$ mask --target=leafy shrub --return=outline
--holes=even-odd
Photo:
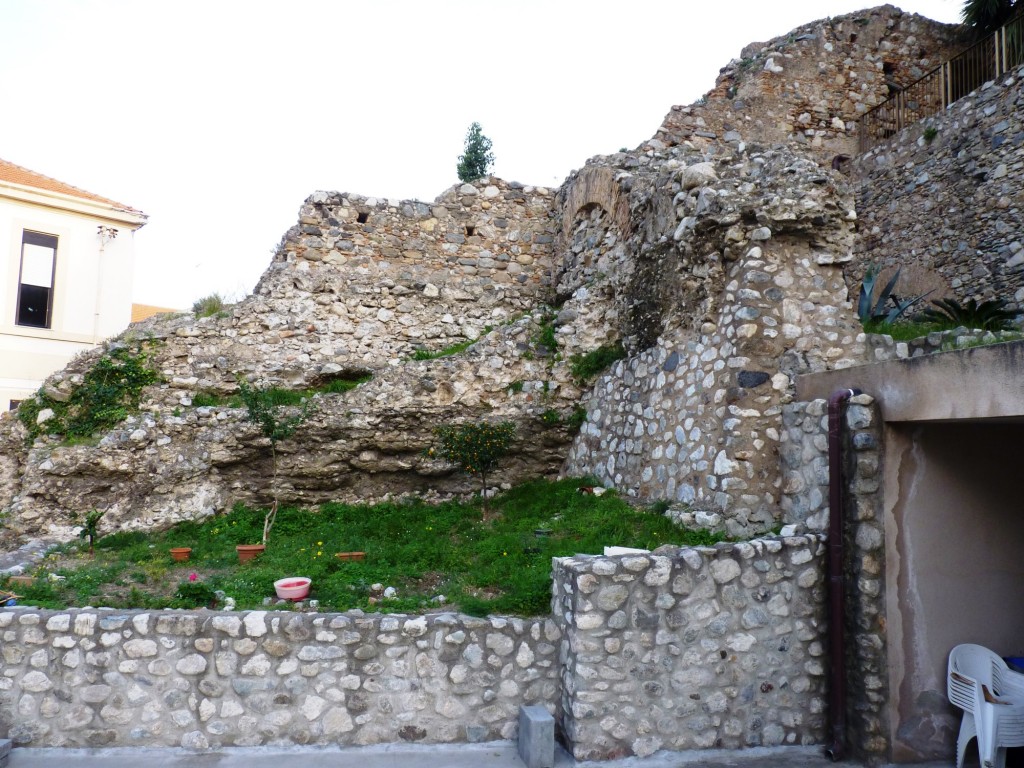
[[[44,433],[64,435],[68,437],[89,437],[96,433],[106,431],[118,424],[138,407],[142,389],[159,380],[158,374],[146,366],[147,357],[143,351],[133,352],[122,346],[99,358],[85,374],[82,383],[73,389],[67,401],[58,401],[48,396],[43,389],[19,406],[17,415],[28,431],[30,440]],[[45,409],[51,409],[54,415],[42,424],[37,424],[38,414]]]
[[[216,292],[195,301],[192,307],[192,311],[197,318],[202,318],[212,316],[224,310],[228,306],[223,298]]]
[[[1005,308],[1009,302],[1001,299],[995,299],[979,302],[973,298],[962,304],[954,299],[948,298],[930,302],[932,306],[920,312],[919,318],[948,328],[963,327],[993,331],[1012,330],[1015,313]]]
[[[469,128],[465,139],[464,152],[459,158],[457,169],[458,178],[464,182],[471,182],[488,175],[490,166],[494,163],[491,140],[482,133],[482,128],[478,122],[473,122]]]
[[[574,354],[570,359],[570,372],[578,382],[583,383],[601,373],[616,361],[626,357],[626,352],[620,341],[613,345],[604,345],[585,354]]]
[[[496,467],[501,458],[507,454],[515,434],[515,426],[513,422],[506,421],[496,424],[485,422],[465,424],[459,426],[449,425],[436,428],[435,433],[438,439],[438,446],[428,449],[428,456],[438,455],[467,473],[480,476],[482,494],[485,510],[487,502],[487,472]]]
[[[572,432],[579,432],[586,420],[588,415],[586,409],[581,406],[577,406],[566,420],[566,423]]]
[[[545,424],[551,426],[557,425],[561,423],[561,417],[557,410],[553,409],[548,409],[541,414],[539,418]]]
[[[105,514],[105,510],[93,509],[78,521],[82,526],[79,532],[79,538],[88,541],[90,555],[94,553],[94,547],[99,538],[98,527],[100,521]]]
[[[531,340],[535,346],[542,347],[552,353],[557,352],[558,344],[555,333],[554,316],[547,316],[540,324],[537,330],[533,335]]]
[[[175,596],[182,603],[182,607],[208,607],[212,605],[216,602],[216,597],[215,592],[211,586],[199,580],[190,580],[179,583]]]

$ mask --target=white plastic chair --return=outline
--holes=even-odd
[[[980,762],[986,768],[1005,768],[1006,748],[1024,746],[1024,675],[1010,670],[1002,658],[995,653],[979,645],[961,644],[952,649],[948,660],[947,691],[949,701],[964,711],[957,743],[957,768],[962,768],[967,746],[971,739],[977,737]]]

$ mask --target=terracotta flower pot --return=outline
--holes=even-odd
[[[363,561],[365,558],[365,552],[340,552],[335,555],[339,560],[346,561]]]
[[[170,548],[170,554],[173,560],[179,562],[186,561],[190,558],[191,548],[185,547]]]
[[[240,562],[246,562],[251,560],[264,551],[265,551],[265,545],[261,544],[252,544],[250,545],[237,545],[236,549],[238,556]]]

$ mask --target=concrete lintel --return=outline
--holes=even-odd
[[[949,421],[975,419],[1003,419],[1024,418],[1024,340],[986,346],[799,376],[796,381],[797,399],[803,401],[826,399],[836,390],[854,388],[874,397],[879,404],[883,418],[886,422],[919,421]]]

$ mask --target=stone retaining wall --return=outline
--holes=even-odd
[[[197,748],[270,744],[366,744],[403,741],[462,742],[512,738],[520,704],[546,704],[552,709],[557,698],[559,630],[553,621],[494,618],[486,620],[446,614],[429,616],[331,615],[261,612],[225,613],[168,611],[155,613],[96,610],[45,611],[33,609],[1,609],[0,732],[19,745],[37,747],[178,746]]]
[[[858,278],[869,263],[905,267],[912,265],[938,273],[959,300],[1001,298],[1012,302],[1015,308],[1024,307],[1024,248],[1020,234],[1024,226],[1024,67],[960,100],[941,113],[916,124],[858,158],[855,168],[858,182],[857,208],[862,236],[857,240]]]
[[[0,736],[30,747],[179,746],[194,748],[272,744],[355,745],[404,741],[467,742],[515,738],[519,705],[544,705],[555,715],[566,743],[578,759],[602,759],[672,749],[820,743],[824,732],[823,543],[817,534],[705,547],[663,549],[653,554],[611,557],[579,556],[555,560],[553,615],[547,618],[472,618],[449,613],[428,616],[251,612],[0,609]]]
[[[555,561],[555,619],[564,627],[561,705],[563,729],[576,759],[608,759],[631,755],[646,756],[660,749],[736,748],[822,742],[826,727],[825,683],[823,537],[813,534],[667,551],[659,554],[599,558],[580,556]]]

